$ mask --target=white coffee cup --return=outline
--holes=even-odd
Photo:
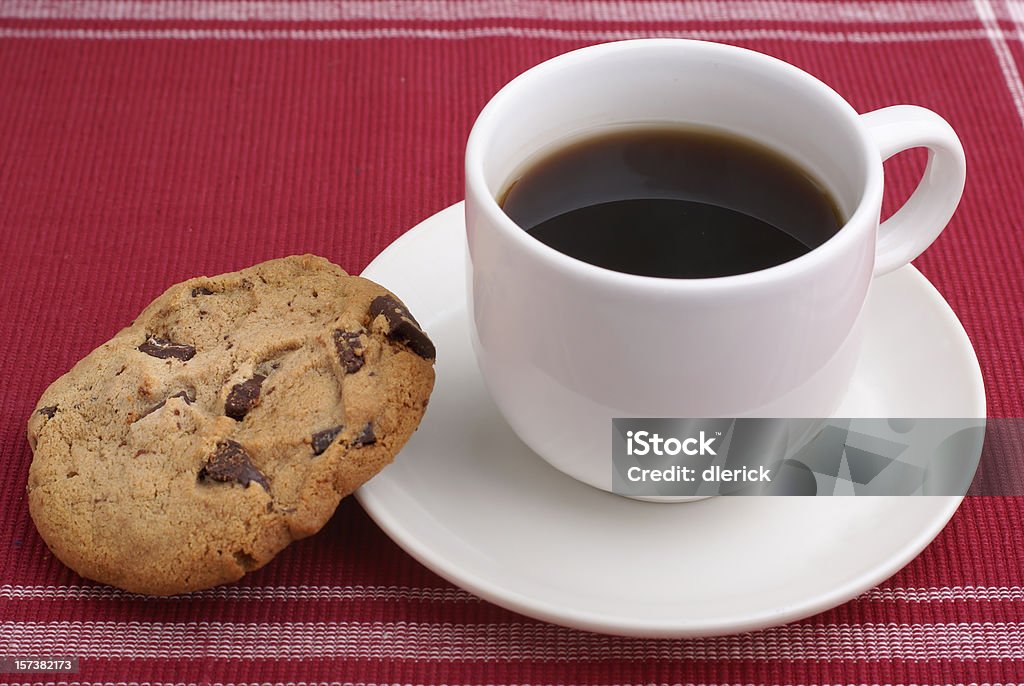
[[[921,107],[900,105],[860,115],[829,86],[786,62],[738,47],[692,40],[652,39],[601,44],[567,53],[534,67],[510,82],[488,102],[472,128],[466,151],[466,210],[469,296],[475,352],[488,389],[509,424],[525,443],[556,468],[599,489],[611,490],[611,419],[615,417],[829,417],[848,389],[860,344],[859,318],[871,279],[901,267],[919,255],[942,231],[959,202],[965,180],[965,156],[956,134],[940,116]],[[801,165],[828,187],[848,221],[833,237],[801,257],[761,271],[708,279],[669,279],[615,272],[575,259],[540,242],[510,220],[495,199],[527,164],[569,141],[599,131],[648,123],[712,126],[763,142]],[[914,147],[928,148],[928,164],[919,186],[899,211],[879,225],[885,158]]]

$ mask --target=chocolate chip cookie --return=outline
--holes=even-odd
[[[388,464],[418,426],[433,386],[435,347],[400,300],[376,283],[350,275],[322,258],[306,254],[269,261],[235,273],[197,278],[173,286],[148,306],[133,323],[83,359],[44,392],[28,423],[28,439],[34,454],[28,481],[29,510],[43,539],[58,558],[81,575],[134,592],[165,595],[201,589],[237,579],[266,563],[291,542],[319,531],[342,499]]]

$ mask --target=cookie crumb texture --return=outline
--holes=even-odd
[[[313,534],[327,522],[341,500],[389,463],[418,425],[433,387],[434,346],[398,298],[368,280],[351,276],[322,258],[306,255],[269,261],[235,273],[196,278],[171,287],[144,310],[134,323],[87,356],[46,390],[28,422],[28,439],[34,454],[28,481],[29,510],[43,539],[58,558],[81,575],[134,592],[164,595],[196,590],[235,580],[267,563],[290,542]]]

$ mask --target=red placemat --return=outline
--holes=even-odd
[[[658,35],[704,38],[747,46],[786,59],[830,83],[862,111],[905,101],[930,107],[952,122],[968,151],[969,179],[960,209],[946,232],[916,264],[950,301],[979,352],[992,416],[1024,416],[1024,298],[1021,218],[1024,214],[1024,6],[1009,2],[703,2],[435,1],[379,2],[177,0],[0,0],[0,613],[0,654],[61,654],[81,657],[81,672],[53,681],[247,684],[268,681],[428,684],[867,683],[1024,683],[1024,501],[1011,498],[969,498],[943,534],[905,570],[855,601],[797,624],[735,637],[678,641],[633,640],[578,632],[516,616],[452,587],[401,553],[350,499],[321,533],[292,547],[243,582],[187,597],[148,600],[85,582],[49,555],[28,518],[23,489],[30,457],[23,429],[36,399],[49,382],[126,323],[168,284],[200,273],[217,273],[289,253],[316,251],[357,273],[381,249],[421,219],[462,198],[462,148],[473,118],[490,95],[515,74],[553,55],[597,41]],[[887,165],[890,207],[916,184],[922,159],[911,153]],[[17,683],[34,677],[0,675]]]

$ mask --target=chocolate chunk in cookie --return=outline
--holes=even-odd
[[[38,414],[47,418],[48,419],[52,419],[58,411],[58,407],[54,405],[41,408],[37,411]]]
[[[194,287],[191,292],[191,297],[196,298],[194,297],[213,295],[213,291],[205,287]]]
[[[366,446],[375,444],[377,440],[374,430],[373,423],[369,421],[363,428],[358,436],[352,441],[352,445],[358,447]]]
[[[235,420],[242,420],[252,408],[259,404],[262,384],[266,377],[258,374],[247,380],[232,387],[225,402],[225,414]]]
[[[333,338],[340,363],[347,373],[351,374],[362,368],[364,364],[364,347],[360,333],[340,330],[334,330]]]
[[[138,347],[139,351],[151,356],[161,359],[167,359],[171,358],[186,361],[190,360],[196,353],[196,349],[192,345],[176,343],[161,337],[149,336],[143,344]]]
[[[340,425],[320,431],[313,434],[311,438],[311,443],[314,455],[320,455],[333,443],[336,438],[343,430],[343,426]]]
[[[434,360],[436,356],[436,350],[434,345],[402,303],[393,296],[389,294],[376,297],[371,303],[368,309],[371,321],[382,314],[388,323],[388,337],[392,340],[405,344],[411,351],[427,360]]]
[[[198,477],[200,481],[234,482],[247,487],[250,482],[255,482],[268,489],[267,481],[263,474],[253,465],[251,458],[241,444],[232,440],[226,440],[218,445],[216,450],[200,471]]]

